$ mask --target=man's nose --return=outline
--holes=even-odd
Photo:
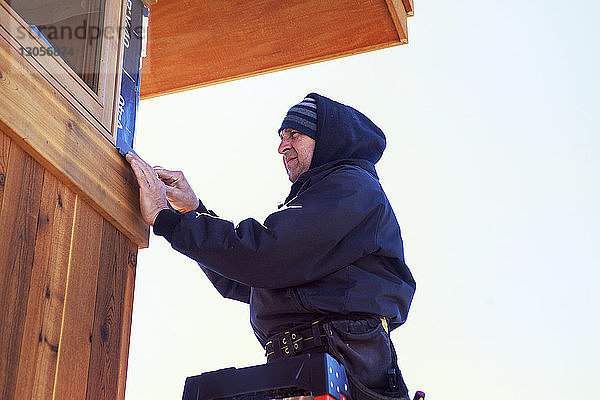
[[[284,138],[283,138],[280,143],[280,144],[278,148],[278,153],[283,155],[285,152],[291,148],[290,142],[288,139]]]

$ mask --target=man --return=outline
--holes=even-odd
[[[399,370],[389,332],[405,322],[416,285],[403,257],[403,246],[399,227],[392,209],[379,181],[374,165],[382,156],[386,144],[384,134],[375,124],[357,110],[312,92],[287,112],[279,131],[281,142],[278,149],[292,185],[290,193],[281,208],[266,218],[263,224],[248,218],[235,227],[231,222],[219,218],[199,201],[182,174],[157,167],[153,168],[131,153],[127,155],[140,185],[140,204],[143,217],[154,229],[155,234],[165,237],[175,249],[197,261],[222,296],[250,304],[251,324],[258,339],[266,350],[268,361],[308,352],[329,352],[350,371],[351,387],[368,397],[356,393],[355,398],[369,398],[368,394],[376,393],[398,398],[406,398],[408,393]]]

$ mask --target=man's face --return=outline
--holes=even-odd
[[[283,155],[283,161],[289,178],[292,183],[303,173],[309,170],[315,146],[315,140],[310,137],[292,129],[286,128],[280,132],[281,142],[277,151]]]

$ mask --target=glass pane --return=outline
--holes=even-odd
[[[47,54],[48,47],[53,53],[58,53],[64,60],[86,83],[93,90],[97,93],[100,64],[100,53],[102,44],[105,0],[7,0],[8,4],[14,9],[47,44],[46,50],[34,49],[34,55],[40,55]]]

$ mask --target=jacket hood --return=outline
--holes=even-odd
[[[310,93],[306,97],[314,98],[317,104],[317,121],[316,140],[314,152],[310,167],[312,169],[334,161],[348,159],[366,160],[374,164],[380,160],[386,145],[385,134],[369,118],[354,108],[337,102],[316,93]]]

